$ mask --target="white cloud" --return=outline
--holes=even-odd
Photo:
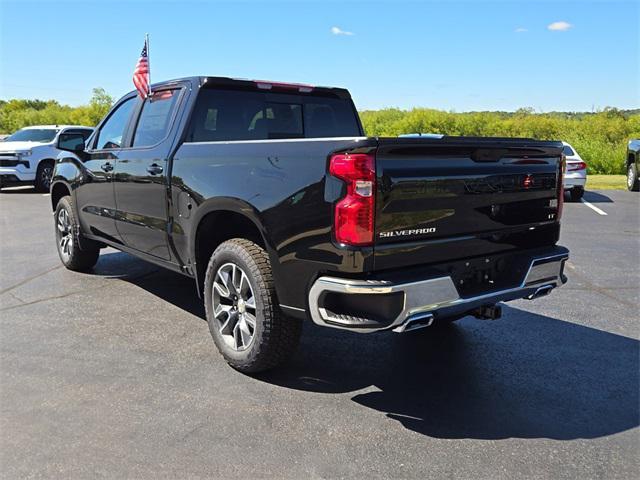
[[[565,21],[559,21],[551,23],[547,27],[547,29],[551,31],[566,31],[573,27],[573,25]]]
[[[517,34],[518,33],[528,32],[528,29],[523,27],[519,27],[514,30]]]
[[[336,26],[332,26],[334,27],[331,27],[331,33],[334,35],[342,35],[351,36],[355,35],[354,33],[349,31],[345,31],[340,28]]]

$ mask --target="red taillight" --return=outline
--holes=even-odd
[[[348,154],[336,154],[331,157],[329,170],[331,175],[345,181],[347,185],[347,194],[335,205],[334,218],[334,227],[336,239],[339,243],[355,246],[373,245],[375,200],[375,158],[373,154],[354,153]]]
[[[566,166],[567,171],[573,171],[582,170],[587,168],[587,164],[585,162],[581,161],[579,162],[573,163],[567,163]]]

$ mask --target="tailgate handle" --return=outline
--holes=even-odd
[[[478,162],[497,162],[502,158],[508,153],[508,149],[476,149],[471,156],[472,160]]]

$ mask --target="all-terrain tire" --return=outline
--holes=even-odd
[[[64,196],[59,201],[56,207],[54,218],[55,237],[59,256],[63,264],[67,269],[75,271],[87,271],[92,269],[98,261],[100,251],[100,247],[93,242],[87,241],[81,242],[80,238],[78,218],[70,196]]]
[[[268,254],[258,245],[246,239],[236,238],[224,242],[217,247],[211,257],[206,270],[204,291],[206,316],[211,334],[218,349],[230,366],[244,373],[256,373],[273,368],[287,360],[295,350],[298,344],[302,325],[300,320],[286,316],[281,310],[277,299],[272,270]],[[236,327],[231,325],[236,325],[238,330],[252,335],[246,343],[244,338],[236,340]],[[241,279],[237,289],[230,272],[236,273],[242,277],[243,273],[249,285]],[[248,313],[253,319],[238,326]],[[246,301],[234,300],[236,292],[239,299],[250,294]],[[250,286],[251,292],[240,294],[242,290],[248,291]],[[255,324],[252,330],[250,323]]]

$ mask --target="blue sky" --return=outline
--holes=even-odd
[[[151,37],[150,53],[152,81],[202,74],[299,82],[349,88],[359,109],[417,106],[459,111],[478,110],[511,110],[528,106],[540,111],[561,110],[584,111],[611,106],[626,108],[640,108],[640,2],[548,1],[477,1],[367,2],[363,1],[285,2],[263,1],[210,2],[130,1],[40,2],[0,0],[0,98],[51,98],[74,105],[87,102],[93,87],[103,87],[116,98],[134,88],[130,79],[147,31]]]

